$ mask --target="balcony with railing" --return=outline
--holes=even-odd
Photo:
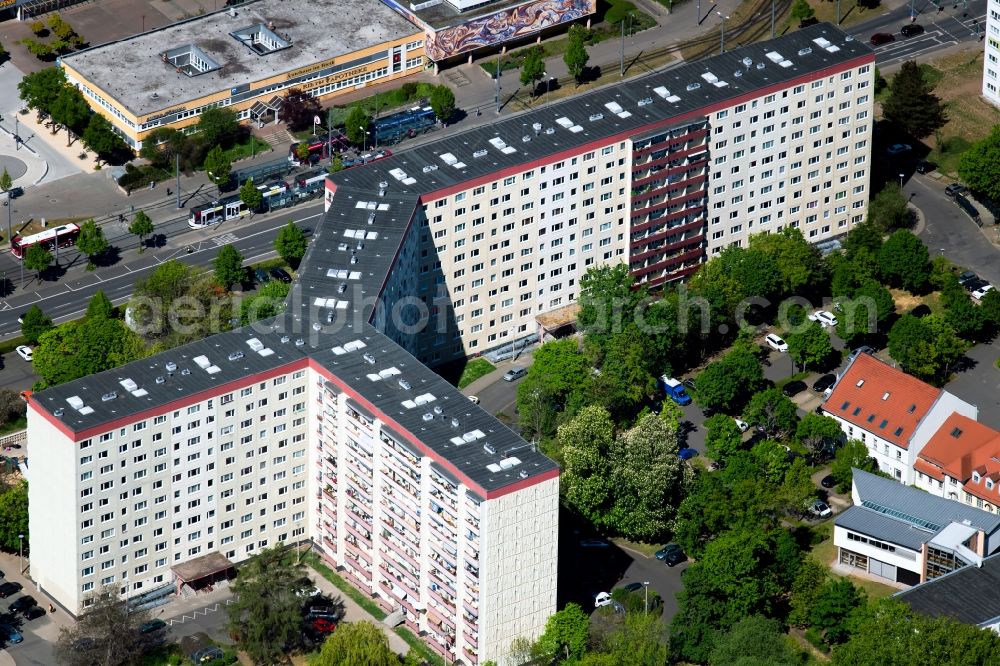
[[[409,484],[401,477],[392,470],[387,469],[382,476],[386,481],[385,485],[386,491],[397,497],[411,506],[410,512],[416,514],[416,505],[414,504],[419,502],[417,489]]]
[[[371,542],[371,535],[370,531],[360,524],[348,518],[349,519],[345,519],[345,527],[350,534],[361,540],[361,541],[366,548],[370,550],[372,545]]]
[[[380,571],[388,580],[392,581],[406,589],[408,593],[418,597],[418,583],[391,564],[385,562],[379,566]]]
[[[473,666],[478,664],[478,656],[475,650],[467,646],[463,646],[463,653],[465,656]]]
[[[392,552],[401,557],[415,570],[419,570],[419,556],[415,550],[401,540],[395,533],[384,527],[381,533],[382,541]]]
[[[411,602],[410,598],[405,589],[386,580],[382,580],[379,585],[386,595],[393,601],[405,608],[410,616],[415,616],[416,612],[414,607]]]
[[[384,525],[401,538],[415,547],[419,549],[419,535],[410,529],[401,521],[392,516],[383,516],[381,519]]]
[[[455,556],[445,557],[435,549],[432,549],[430,557],[431,561],[443,569],[454,579],[457,574],[457,566],[454,564]]]

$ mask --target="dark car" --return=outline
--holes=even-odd
[[[966,191],[967,189],[963,184],[959,183],[952,183],[945,188],[945,193],[949,196],[954,196],[961,193]]]
[[[919,173],[924,174],[932,172],[937,168],[936,164],[930,161],[926,160],[920,160],[916,163],[915,170]]]
[[[836,383],[836,375],[831,373],[823,375],[814,382],[812,387],[813,391],[821,393],[825,391]]]
[[[820,484],[824,489],[830,489],[834,487],[836,483],[832,475],[827,475],[821,479]]]
[[[0,586],[0,598],[6,598],[18,592],[22,589],[22,584],[15,582],[6,582]]]
[[[988,281],[982,279],[977,277],[969,280],[961,284],[967,292],[974,292],[987,285]]]
[[[255,282],[259,285],[263,285],[269,282],[271,278],[265,270],[259,268],[254,270],[254,276]]]
[[[147,621],[140,625],[140,633],[147,634],[155,632],[166,627],[167,626],[166,622],[158,618]]]
[[[290,275],[284,270],[280,268],[272,268],[269,272],[270,276],[274,279],[284,283],[291,283],[292,279]]]
[[[870,39],[871,46],[878,46],[889,43],[894,42],[895,38],[892,34],[888,33],[874,33]]]
[[[689,378],[682,381],[682,385],[690,391],[696,391],[696,386],[695,382],[693,378]]]
[[[958,276],[958,282],[963,285],[967,282],[974,279],[979,279],[978,275],[972,271],[965,271]]]
[[[639,590],[643,587],[642,583],[637,582],[633,582],[624,586],[623,589],[627,592],[634,592]]]
[[[981,218],[978,210],[966,197],[961,194],[955,194],[954,199],[955,203],[980,226],[982,226],[981,222]]]
[[[672,567],[684,561],[686,556],[680,546],[672,543],[665,546],[655,553],[655,557],[659,560],[663,561],[668,566]]]
[[[27,609],[22,613],[22,617],[27,621],[30,621],[46,615],[46,610],[36,605],[31,607]]]
[[[784,385],[781,392],[787,397],[792,397],[807,389],[805,382],[799,380],[795,380]]]
[[[900,32],[903,36],[908,38],[922,34],[924,31],[924,27],[918,24],[913,23],[905,25],[901,28]]]
[[[32,607],[37,606],[37,601],[32,597],[28,595],[19,598],[12,603],[9,607],[9,611],[15,613],[21,613]]]

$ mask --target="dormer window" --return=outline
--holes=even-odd
[[[973,472],[972,477],[973,482],[978,483],[979,483],[980,479],[980,474],[979,476],[978,472]]]
[[[992,489],[994,485],[993,481],[989,479],[987,479],[986,482],[986,488],[988,489]]]

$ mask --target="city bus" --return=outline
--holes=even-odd
[[[327,175],[326,171],[322,170],[315,170],[301,175],[296,178],[294,186],[295,195],[299,198],[305,198],[316,194],[324,189],[324,185]]]
[[[428,106],[424,107],[419,106],[373,120],[373,127],[376,143],[391,143],[406,137],[412,137],[432,126],[436,123],[436,117],[432,108]]]
[[[80,232],[80,227],[73,223],[51,229],[47,229],[39,233],[23,237],[17,234],[11,241],[11,252],[18,260],[22,260],[28,247],[39,243],[47,250],[51,251],[57,242],[59,247],[66,247],[74,244]]]
[[[249,212],[238,193],[217,200],[191,208],[188,224],[191,229],[200,229],[226,221],[240,218]],[[271,183],[256,186],[263,198],[260,211],[268,211],[287,204],[291,198],[291,189],[289,185],[281,180]]]

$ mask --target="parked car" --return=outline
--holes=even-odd
[[[33,358],[33,351],[31,347],[24,345],[20,345],[15,348],[16,353],[20,356],[26,361],[31,362]]]
[[[972,271],[965,271],[958,276],[958,280],[959,284],[963,285],[967,282],[974,279],[979,279],[976,273]]]
[[[821,376],[812,384],[812,390],[819,393],[823,393],[837,382],[837,378],[835,374],[830,373]]]
[[[596,594],[594,598],[595,600],[594,604],[595,608],[599,608],[610,605],[612,602],[612,598],[610,593],[606,592],[601,592]]]
[[[47,613],[45,609],[38,606],[33,606],[23,611],[22,616],[26,621],[30,621],[46,615]]]
[[[167,626],[166,622],[159,618],[155,618],[140,625],[140,633],[145,634],[152,633],[162,629]]]
[[[989,284],[986,280],[977,277],[972,279],[971,279],[962,284],[966,291],[973,292]]]
[[[837,325],[838,321],[834,315],[828,311],[823,310],[819,310],[808,315],[808,319],[819,323],[824,327],[833,327]]]
[[[480,399],[479,397],[474,395],[471,395],[467,398],[474,404],[478,404],[480,403]]]
[[[666,545],[655,553],[655,557],[659,560],[665,562],[668,566],[672,567],[684,561],[686,557],[681,547],[676,544],[672,543]]]
[[[17,644],[23,642],[23,636],[15,629],[11,626],[6,624],[0,624],[0,635],[4,636],[7,642],[11,644]]]
[[[855,349],[851,352],[848,358],[849,361],[854,359],[861,354],[865,354],[874,355],[875,349],[871,347],[866,345],[862,345]]]
[[[736,425],[741,432],[746,432],[749,428],[749,424],[746,422],[738,418],[734,418]]]
[[[512,382],[523,377],[527,375],[527,369],[519,366],[515,366],[510,369],[503,375],[502,379],[508,382]]]
[[[908,38],[916,36],[921,34],[924,32],[924,28],[922,25],[914,23],[903,25],[900,32],[903,36]]]
[[[792,397],[807,389],[806,383],[800,380],[797,380],[786,383],[782,388],[782,394],[788,397]]]
[[[22,584],[15,582],[7,582],[0,585],[0,598],[6,598],[18,592],[22,589]]]
[[[606,541],[602,539],[591,538],[589,539],[581,539],[579,542],[580,547],[587,548],[607,548],[611,545]]]
[[[291,283],[292,279],[289,273],[284,270],[280,268],[270,268],[269,273],[272,279],[285,283]]]
[[[945,189],[946,195],[953,197],[958,194],[964,193],[968,189],[963,184],[959,183],[953,183],[948,185]]]
[[[888,33],[876,33],[871,36],[870,41],[871,46],[878,46],[889,43],[894,42],[895,38],[892,34]]]
[[[825,518],[832,515],[832,510],[826,502],[818,499],[814,501],[809,510],[815,517]]]
[[[639,590],[643,587],[642,583],[638,582],[632,582],[622,587],[627,592],[634,592]]]
[[[911,151],[912,147],[908,144],[894,144],[887,149],[887,154],[892,155],[899,155]]]
[[[265,270],[260,268],[258,268],[253,271],[255,282],[259,285],[263,285],[269,282],[271,278]]]
[[[10,605],[8,610],[13,613],[22,613],[33,606],[37,606],[37,602],[31,595],[26,595],[17,599]]]
[[[833,488],[836,484],[833,475],[827,475],[821,479],[820,484],[822,488],[829,489]]]
[[[784,353],[788,351],[788,344],[779,336],[770,332],[765,338],[767,345],[776,351]]]
[[[930,161],[921,159],[916,162],[915,170],[919,173],[924,174],[932,172],[938,168],[936,164]]]
[[[980,226],[982,226],[980,214],[977,208],[962,194],[954,194],[954,202]]]
[[[972,298],[977,301],[980,301],[989,291],[993,290],[993,286],[990,284],[986,284],[972,293]]]
[[[682,460],[690,460],[698,455],[698,451],[693,448],[688,447],[680,449],[678,453],[678,457]]]

